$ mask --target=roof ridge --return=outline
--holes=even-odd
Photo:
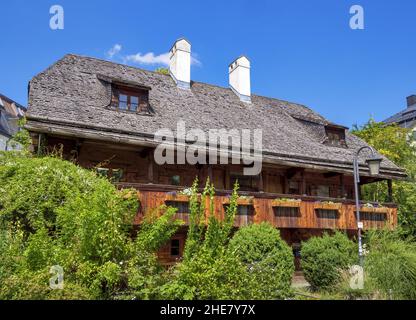
[[[151,73],[167,77],[171,76],[168,74],[163,74],[153,70],[150,70],[138,67],[125,64],[118,62],[111,61],[95,57],[71,53],[67,53],[64,57],[68,56],[72,56],[78,58],[89,59],[120,66]],[[290,101],[277,98],[254,93],[252,93],[252,96],[269,99],[277,101],[291,104],[307,108],[314,112],[312,109],[305,105],[300,103]],[[232,91],[230,87],[223,86],[216,84],[204,82],[196,80],[191,80],[191,83],[201,84]]]

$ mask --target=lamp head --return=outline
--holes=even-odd
[[[370,175],[374,176],[379,174],[381,162],[382,162],[382,158],[377,157],[374,157],[367,159],[366,162],[369,168],[370,174]]]

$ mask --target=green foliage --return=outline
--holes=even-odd
[[[365,270],[368,275],[368,279],[378,291],[382,292],[386,297],[396,299],[405,299],[416,300],[416,243],[410,239],[402,240],[398,232],[394,232],[381,230],[382,231],[373,231],[368,234],[367,237],[369,251],[365,258]]]
[[[26,120],[27,119],[23,118],[19,120],[18,125],[20,129],[19,130],[12,138],[8,143],[9,147],[8,149],[13,148],[11,149],[16,149],[21,148],[23,152],[28,152],[28,149],[31,144],[31,138],[29,133],[24,127],[26,123]]]
[[[0,299],[117,299],[121,292],[131,294],[131,298],[148,298],[157,291],[163,270],[157,263],[155,252],[177,229],[180,224],[173,218],[174,212],[168,210],[159,217],[153,217],[152,223],[145,223],[135,239],[131,238],[133,219],[137,211],[138,203],[137,193],[133,190],[118,191],[109,181],[71,163],[53,157],[31,158],[19,153],[5,153],[0,158],[0,261],[0,284]],[[49,268],[54,265],[61,265],[64,271],[64,290],[49,289]]]
[[[136,190],[119,191],[106,179],[66,161],[53,157],[29,157],[23,153],[4,153],[0,158],[0,290],[0,299],[274,299],[287,297],[289,293],[290,275],[294,268],[290,250],[281,240],[277,231],[272,226],[265,224],[243,228],[232,238],[234,218],[237,210],[238,188],[236,184],[223,219],[216,218],[213,210],[214,188],[208,181],[202,194],[198,194],[198,181],[193,184],[190,197],[190,225],[183,260],[168,271],[158,264],[156,252],[177,230],[182,223],[174,218],[177,209],[162,207],[148,214],[138,230],[133,230],[133,220],[137,210],[138,200]],[[50,268],[57,265],[64,269],[64,290],[54,290],[49,287]]]
[[[220,221],[215,217],[212,204],[208,220],[208,225],[205,229],[204,221],[207,199],[212,203],[215,190],[208,180],[202,195],[197,192],[198,181],[195,181],[191,189],[190,204],[190,224],[186,244],[185,244],[183,261],[176,266],[171,272],[171,281],[161,288],[162,296],[169,299],[244,299],[248,280],[246,268],[240,263],[236,256],[226,254],[226,247],[230,234],[236,211],[236,204],[238,196],[237,191],[238,186],[236,185],[230,200],[230,209],[226,211],[224,219]]]
[[[278,231],[269,225],[265,224],[243,228],[231,237],[234,219],[237,210],[238,188],[236,184],[224,217],[221,221],[214,214],[213,207],[214,188],[208,181],[202,194],[197,193],[198,182],[196,180],[191,190],[190,205],[190,224],[183,261],[171,270],[170,281],[160,289],[162,297],[170,299],[276,299],[288,297],[290,291],[290,287],[293,270],[293,257],[289,248],[280,238]],[[207,202],[211,202],[210,209],[208,213],[208,226],[204,226],[203,220]],[[245,253],[240,256],[239,251]],[[253,258],[248,257],[253,253]]]
[[[302,258],[301,263],[304,274],[306,279],[314,289],[320,289],[331,290],[341,279],[342,271],[347,270],[356,260],[356,245],[344,234],[340,232],[336,232],[332,236],[326,233],[321,237],[313,237],[302,244],[301,254]]]
[[[177,209],[170,207],[162,206],[146,216],[140,226],[141,232],[137,233],[136,244],[137,248],[149,252],[154,252],[159,249],[162,245],[168,241],[171,237],[183,223],[183,221],[174,219]]]
[[[259,290],[253,291],[254,295],[252,298],[261,299],[280,299],[288,297],[290,291],[292,276],[294,271],[293,256],[291,248],[280,238],[280,232],[268,223],[263,223],[246,226],[237,231],[230,242],[228,250],[231,253],[236,254],[240,261],[248,267],[256,285],[257,285]]]
[[[166,68],[160,67],[156,69],[155,72],[166,75],[169,75],[169,70]]]
[[[415,148],[411,146],[411,137],[409,129],[401,127],[395,124],[387,125],[381,122],[375,122],[374,119],[370,119],[366,124],[360,127],[359,128],[356,124],[351,132],[359,137],[378,150],[382,154],[398,165],[401,166],[406,166],[411,159],[413,162]]]
[[[371,119],[368,123],[361,127],[355,127],[352,133],[363,139],[388,158],[405,169],[409,177],[409,181],[393,181],[393,201],[399,205],[398,212],[399,223],[403,228],[403,236],[416,236],[416,151],[414,141],[409,129],[400,127],[396,125],[386,125],[382,123],[378,123]],[[388,201],[387,182],[379,182],[364,186],[363,191],[364,199],[369,201],[384,202]]]

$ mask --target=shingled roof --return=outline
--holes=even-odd
[[[383,121],[383,122],[388,124],[395,123],[404,127],[411,128],[415,126],[416,124],[416,105],[409,107],[406,109],[399,112]]]
[[[25,108],[16,102],[5,96],[0,93],[0,134],[1,134],[9,138],[13,136],[19,129],[18,124],[18,120],[23,117],[26,110]]]
[[[177,122],[181,120],[185,121],[187,128],[212,129],[263,129],[263,147],[264,161],[274,162],[304,167],[320,168],[337,172],[352,172],[352,164],[354,151],[367,144],[347,131],[346,136],[347,147],[335,147],[323,143],[326,137],[325,126],[332,123],[307,107],[302,105],[256,95],[252,95],[250,104],[241,102],[231,89],[198,82],[191,82],[191,90],[185,90],[178,88],[170,76],[111,62],[71,54],[64,57],[46,70],[33,78],[30,83],[27,128],[34,131],[107,140],[120,143],[152,144],[154,132],[162,128],[176,129]],[[123,112],[109,108],[111,96],[111,85],[105,77],[152,88],[148,98],[153,113],[143,114]],[[404,171],[384,157],[380,177],[393,178],[402,178],[406,176]]]

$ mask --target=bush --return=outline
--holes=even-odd
[[[227,210],[224,219],[220,220],[215,217],[213,210],[214,187],[208,181],[202,194],[198,196],[197,189],[198,183],[196,180],[191,188],[190,205],[190,225],[184,251],[183,261],[177,265],[171,270],[169,282],[161,288],[161,298],[168,299],[204,300],[211,299],[247,299],[248,282],[248,273],[246,268],[235,256],[227,254],[226,249],[230,236],[237,206],[236,202],[238,197],[236,185]],[[211,202],[208,224],[205,228],[204,220],[206,205],[208,198]]]
[[[372,282],[378,290],[382,292],[386,297],[396,299],[405,299],[416,300],[416,243],[410,239],[406,240],[400,239],[399,232],[383,231],[372,231],[367,235],[368,247],[368,252],[365,258],[365,262],[364,266],[369,278],[368,280]]]
[[[350,240],[348,238],[345,234],[336,231],[334,235],[325,234],[321,237],[313,237],[302,244],[301,255],[302,259],[301,264],[306,279],[311,285],[314,290],[322,289],[332,289],[341,279],[341,275],[343,271],[356,262],[356,244]]]
[[[259,299],[283,299],[290,295],[291,280],[294,272],[294,264],[292,251],[288,245],[280,238],[280,232],[267,222],[260,224],[255,224],[244,227],[238,230],[230,241],[228,251],[236,255],[241,262],[247,267],[258,289],[252,291],[252,298]]]
[[[161,213],[139,231],[136,240],[131,237],[134,217],[138,207],[137,191],[133,190],[118,191],[107,179],[98,176],[93,172],[79,167],[69,162],[53,157],[33,158],[17,153],[2,153],[0,157],[0,261],[0,283],[10,285],[0,285],[0,299],[114,299],[122,292],[132,292],[132,297],[148,298],[156,291],[163,269],[157,264],[155,252],[179,227],[180,223],[173,218],[175,210],[164,208]],[[49,285],[49,268],[55,265],[61,266],[64,271],[64,290],[50,290]],[[140,278],[147,278],[144,282],[136,281]]]

